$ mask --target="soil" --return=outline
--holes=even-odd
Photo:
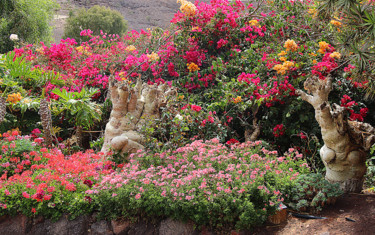
[[[322,217],[326,217],[326,219],[302,219],[294,217],[289,213],[287,222],[279,225],[267,225],[264,227],[257,228],[253,233],[257,235],[269,235],[273,234],[282,235],[375,235],[375,194],[347,194],[338,199],[335,205],[327,207],[319,214],[313,214]]]

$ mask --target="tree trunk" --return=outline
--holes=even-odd
[[[83,127],[81,126],[77,126],[76,133],[77,143],[80,148],[84,147],[83,146]]]
[[[315,117],[321,128],[321,132],[324,144],[320,151],[320,155],[323,162],[326,167],[326,179],[331,182],[339,182],[342,189],[346,192],[360,192],[362,189],[366,167],[365,161],[371,146],[375,141],[375,133],[374,128],[370,125],[365,123],[348,121],[348,119],[345,108],[336,104],[330,105],[328,101],[328,96],[332,88],[332,77],[327,77],[324,81],[316,77],[306,79],[304,87],[308,94],[300,90],[296,91],[302,99],[310,103],[315,108]]]
[[[124,84],[124,82],[118,82],[111,77],[109,87],[113,107],[111,112],[109,121],[106,126],[104,143],[102,148],[102,152],[107,152],[111,150],[119,151],[121,154],[126,153],[133,153],[140,149],[144,149],[144,136],[139,132],[141,128],[156,119],[160,117],[160,107],[164,106],[167,102],[167,99],[170,94],[175,94],[175,90],[170,88],[165,84],[158,86],[154,85],[150,86],[142,82],[140,78],[138,79],[135,87],[132,87],[128,84]]]
[[[258,108],[257,106],[253,112],[253,123],[252,128],[246,127],[245,128],[244,137],[245,135],[245,142],[252,141],[256,141],[258,138],[261,132],[261,127],[259,123],[258,124],[258,119],[256,116],[259,110],[259,105]]]
[[[45,139],[45,142],[47,146],[52,146],[52,136],[51,131],[52,127],[51,118],[51,112],[49,108],[49,105],[46,99],[42,99],[40,102],[40,107],[39,114],[41,118],[42,125]]]
[[[4,97],[0,97],[0,123],[4,120],[6,113],[6,101]]]

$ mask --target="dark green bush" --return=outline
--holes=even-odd
[[[64,38],[73,38],[79,41],[86,41],[90,39],[85,36],[80,36],[81,31],[87,29],[92,30],[94,35],[99,35],[101,31],[108,34],[117,34],[121,35],[127,31],[127,21],[123,17],[120,12],[111,9],[103,6],[96,5],[91,8],[87,10],[83,8],[80,9],[76,12],[72,13],[68,19],[65,27]]]
[[[298,179],[295,186],[290,193],[291,197],[287,200],[290,202],[286,203],[293,209],[300,211],[304,211],[309,210],[313,212],[320,211],[326,205],[334,204],[337,198],[343,194],[343,192],[340,188],[340,186],[337,182],[333,184],[324,179],[322,175],[318,173],[313,173],[309,174],[301,175]]]

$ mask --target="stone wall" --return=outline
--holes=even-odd
[[[4,216],[0,218],[0,235],[7,235],[77,235],[147,235],[157,234],[162,235],[188,235],[211,234],[210,232],[204,231],[200,232],[195,230],[193,224],[178,222],[171,219],[166,219],[155,225],[142,222],[132,223],[129,221],[107,221],[103,220],[99,221],[95,220],[94,216],[81,216],[73,220],[68,220],[67,216],[64,216],[56,222],[51,222],[51,220],[41,217],[29,218],[23,215],[19,215],[14,217],[8,216]]]

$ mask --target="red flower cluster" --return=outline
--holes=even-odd
[[[273,135],[276,137],[280,137],[284,135],[285,133],[285,128],[283,124],[280,124],[276,125],[273,129]]]
[[[235,139],[231,138],[233,139],[228,140],[226,143],[227,145],[231,145],[239,143],[239,141]]]
[[[350,120],[354,121],[356,120],[362,122],[363,122],[368,112],[368,108],[360,108],[359,113],[354,112],[354,108],[358,106],[358,103],[352,100],[352,98],[347,95],[344,95],[342,99],[340,104],[341,106],[346,108],[350,113]]]

